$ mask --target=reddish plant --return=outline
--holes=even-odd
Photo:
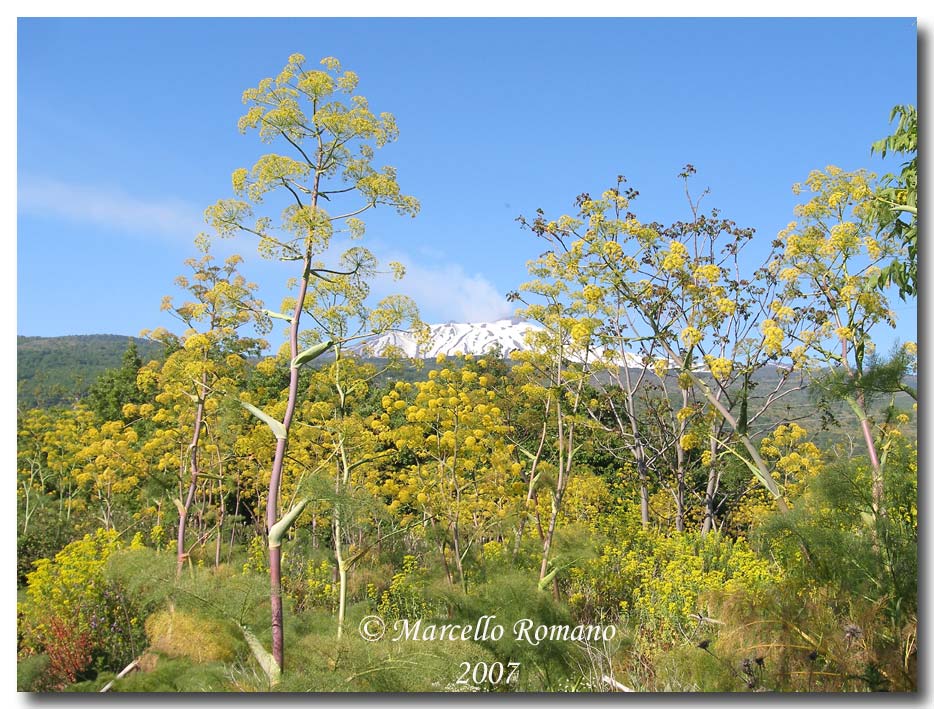
[[[49,669],[55,684],[59,687],[74,683],[79,675],[90,666],[92,654],[92,642],[88,631],[80,631],[72,624],[68,623],[57,616],[53,616],[48,620],[49,632],[45,649],[49,659]]]

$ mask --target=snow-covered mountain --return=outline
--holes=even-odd
[[[504,355],[516,350],[526,350],[525,335],[529,330],[537,330],[541,327],[525,321],[511,319],[505,319],[492,322],[466,323],[447,323],[430,325],[431,339],[427,345],[419,346],[412,334],[396,332],[387,333],[364,344],[364,351],[378,357],[389,347],[400,348],[408,357],[423,358],[433,358],[440,354],[452,356],[459,352],[463,354],[481,355],[499,346]]]
[[[400,348],[407,357],[431,359],[441,354],[452,356],[458,353],[478,356],[500,347],[503,356],[517,350],[524,351],[529,349],[525,336],[530,331],[541,331],[541,326],[519,319],[503,319],[492,322],[466,323],[447,323],[430,325],[431,339],[427,345],[419,345],[413,336],[407,333],[388,333],[366,343],[360,348],[361,352],[374,356],[380,356],[390,347]],[[641,359],[627,352],[624,359],[629,366],[640,366]]]

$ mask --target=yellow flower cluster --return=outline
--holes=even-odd
[[[116,530],[99,529],[93,534],[88,534],[66,546],[51,559],[41,559],[35,562],[35,570],[27,575],[26,601],[19,606],[22,646],[36,652],[43,652],[46,644],[56,641],[47,621],[53,617],[65,623],[77,633],[84,632],[97,636],[99,631],[91,626],[92,614],[103,614],[105,601],[104,590],[104,567],[110,554],[123,547]]]
[[[849,221],[846,221],[833,225],[830,230],[829,244],[833,252],[848,254],[853,253],[859,246],[859,234],[857,225]]]
[[[599,286],[593,285],[588,285],[584,287],[582,294],[585,300],[590,303],[596,303],[601,299],[603,292]]]
[[[715,283],[720,279],[721,273],[718,266],[711,264],[698,265],[694,270],[694,276],[697,281],[706,281],[709,283]]]
[[[573,341],[577,344],[581,345],[586,343],[592,335],[592,325],[588,322],[578,321],[571,327],[570,334]]]
[[[700,342],[703,336],[700,330],[692,326],[690,326],[683,329],[681,333],[680,338],[685,347],[690,347]]]
[[[782,351],[785,335],[781,327],[772,319],[766,319],[761,324],[760,329],[764,338],[764,347],[767,354],[776,355]]]
[[[682,639],[682,628],[692,623],[691,616],[704,611],[706,594],[724,591],[760,594],[781,577],[774,565],[758,557],[743,540],[732,540],[714,533],[703,536],[687,533],[670,536],[642,528],[627,521],[626,526],[613,535],[618,541],[605,545],[599,557],[570,569],[569,601],[583,611],[590,598],[600,598],[605,608],[612,603],[620,617],[624,616],[660,641]]]
[[[681,243],[677,241],[670,241],[669,249],[662,263],[662,269],[671,272],[676,271],[682,268],[687,260],[689,255],[685,246]]]
[[[679,442],[681,447],[686,451],[694,450],[700,447],[704,444],[704,439],[700,434],[693,430],[689,430],[682,435]]]
[[[847,326],[835,328],[835,333],[837,337],[841,340],[852,340],[854,336],[854,332],[852,328]]]
[[[777,300],[772,302],[771,309],[774,314],[776,320],[783,322],[791,322],[795,317],[795,312],[793,308]]]
[[[708,354],[704,359],[710,372],[717,380],[724,381],[729,377],[733,369],[733,362],[729,358],[719,357],[714,357]]]
[[[822,452],[814,443],[808,440],[808,431],[797,423],[781,424],[769,435],[763,438],[759,450],[765,458],[773,463],[775,474],[779,477],[778,482],[784,486],[789,496],[796,496],[801,485],[820,473],[824,465]]]
[[[807,347],[800,345],[793,348],[790,354],[793,363],[797,366],[805,364],[808,358],[807,353]]]
[[[487,388],[495,379],[489,374],[478,375],[479,364],[465,360],[458,365],[431,372],[428,380],[390,391],[381,401],[385,413],[379,415],[379,438],[385,442],[417,453],[420,457],[434,461],[433,465],[414,465],[389,473],[376,467],[369,471],[365,486],[371,493],[388,499],[387,509],[405,523],[424,512],[449,520],[472,517],[482,529],[481,519],[490,522],[507,517],[520,502],[522,465],[516,462],[513,446],[502,437],[509,429],[502,412],[494,403],[497,394]],[[398,413],[402,418],[401,424],[390,426],[390,417]]]
[[[266,376],[270,376],[275,372],[277,361],[275,357],[266,357],[256,364],[256,371]]]
[[[603,242],[602,250],[604,255],[609,262],[616,262],[620,260],[623,254],[622,248],[618,242],[610,240]]]
[[[727,315],[731,315],[735,313],[737,305],[733,299],[722,297],[717,299],[717,310],[722,314]]]
[[[332,610],[336,609],[338,601],[338,587],[333,581],[332,564],[326,560],[322,560],[318,565],[308,561],[305,576],[305,590],[304,603],[309,606]]]
[[[425,598],[424,590],[426,579],[425,571],[420,567],[415,556],[406,555],[403,560],[402,570],[392,577],[388,588],[376,599],[376,589],[372,586],[368,588],[368,592],[371,596],[371,600],[377,601],[377,611],[384,620],[394,620],[398,618],[416,618],[429,617],[437,610]]]

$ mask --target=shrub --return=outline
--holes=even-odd
[[[738,594],[719,599],[718,617],[725,622],[720,641],[724,652],[740,662],[755,652],[765,651],[770,687],[777,690],[818,691],[912,690],[916,688],[917,628],[917,457],[914,445],[899,438],[885,445],[884,491],[885,515],[874,515],[868,460],[855,459],[827,465],[794,502],[791,513],[767,517],[754,539],[786,569],[783,583],[756,597]]]
[[[36,569],[27,576],[26,600],[19,607],[20,655],[25,656],[45,652],[49,658],[49,673],[57,686],[73,682],[90,668],[94,661],[98,667],[124,666],[143,649],[143,637],[139,617],[125,593],[119,586],[108,581],[104,573],[106,561],[122,544],[116,532],[99,529],[68,545],[55,555],[54,560],[42,559],[36,563]]]
[[[200,663],[231,660],[234,656],[238,641],[228,624],[214,619],[199,617],[191,613],[171,608],[154,613],[146,619],[145,628],[151,649],[165,654],[171,657],[185,657]]]
[[[425,595],[426,580],[425,571],[420,566],[416,557],[407,554],[403,560],[402,569],[393,576],[388,589],[383,592],[378,599],[377,612],[387,621],[403,618],[415,619],[425,617],[430,617],[438,610],[437,606],[426,599]],[[371,587],[371,594],[375,596],[375,587]]]
[[[140,617],[155,610],[172,608],[187,611],[196,616],[245,624],[268,623],[269,603],[268,599],[269,583],[268,577],[253,573],[240,573],[239,569],[226,566],[185,569],[180,578],[176,579],[175,557],[170,553],[159,552],[146,548],[120,550],[110,556],[105,570],[107,577],[126,591],[141,612]]]
[[[17,584],[25,586],[29,573],[34,570],[37,561],[44,558],[50,558],[68,542],[70,534],[74,534],[73,528],[58,516],[56,508],[50,505],[43,505],[33,516],[30,527],[27,532],[20,531],[17,538]]]
[[[681,629],[696,626],[696,615],[707,615],[705,596],[711,592],[746,590],[754,594],[761,592],[780,576],[776,565],[758,557],[745,541],[713,533],[703,535],[693,532],[665,534],[630,523],[614,535],[616,540],[604,544],[598,556],[571,568],[565,586],[570,606],[578,617],[588,621],[607,621],[626,620],[652,636],[655,642],[674,642],[684,638]]]
[[[506,632],[499,640],[487,639],[476,643],[501,663],[520,662],[522,667],[518,684],[493,688],[511,691],[564,691],[580,679],[581,668],[586,662],[581,647],[569,640],[543,640],[537,646],[517,637],[513,631],[515,623],[522,619],[531,619],[535,625],[575,625],[566,607],[553,599],[551,593],[539,591],[536,576],[525,572],[502,572],[495,578],[471,588],[466,595],[461,589],[445,585],[442,593],[450,612],[443,622],[475,625],[483,615],[496,615],[495,623],[502,625]]]
[[[77,679],[90,665],[92,657],[92,648],[91,633],[87,631],[77,631],[69,627],[69,623],[58,617],[50,617],[47,622],[47,632],[45,646],[48,662],[49,673],[63,684],[73,684]]]
[[[193,663],[187,659],[161,659],[152,670],[147,672],[133,672],[114,683],[110,691],[115,693],[128,692],[213,692],[230,691],[234,689],[229,681],[227,668],[219,662],[203,663]],[[76,691],[99,691],[101,679],[92,684],[78,685],[71,688]]]

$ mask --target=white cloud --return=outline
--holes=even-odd
[[[411,296],[419,308],[421,318],[427,323],[454,322],[487,322],[511,317],[516,309],[483,273],[468,274],[461,264],[445,259],[441,251],[428,247],[415,247],[416,255],[399,249],[380,239],[368,240],[360,244],[338,236],[331,243],[326,255],[321,256],[323,261],[335,263],[343,251],[353,246],[361,245],[371,250],[379,262],[382,274],[371,281],[374,301],[391,294]],[[406,268],[403,280],[395,281],[388,272],[390,262],[399,262]]]
[[[459,264],[450,263],[434,265],[422,264],[407,256],[395,255],[391,258],[406,265],[406,276],[402,281],[385,285],[387,292],[395,292],[411,296],[419,306],[423,319],[432,322],[454,321],[459,322],[476,322],[489,321],[510,317],[515,309],[483,274],[468,275]]]
[[[179,200],[154,201],[131,195],[117,188],[75,184],[43,177],[25,177],[20,180],[18,191],[18,208],[21,213],[53,217],[80,223],[93,224],[132,236],[154,235],[180,243],[191,243],[197,233],[206,229],[199,208]],[[393,293],[409,295],[418,304],[424,320],[431,322],[482,322],[511,317],[515,309],[482,273],[468,274],[460,264],[436,260],[443,254],[428,247],[418,249],[418,258],[392,249],[384,249],[385,244],[371,243],[370,247],[384,266],[390,261],[399,261],[406,266],[406,278],[394,283],[388,276],[377,278],[373,284],[375,296],[380,297]],[[222,256],[239,249],[257,269],[271,273],[281,270],[257,263],[252,245],[215,243],[216,255]],[[329,253],[335,256],[352,244],[336,238]]]
[[[156,235],[182,241],[191,241],[197,232],[205,229],[199,208],[179,200],[151,201],[130,195],[116,188],[68,183],[48,178],[27,177],[21,179],[18,188],[18,208],[22,213],[59,218],[75,222],[91,223],[131,235],[145,234]]]

